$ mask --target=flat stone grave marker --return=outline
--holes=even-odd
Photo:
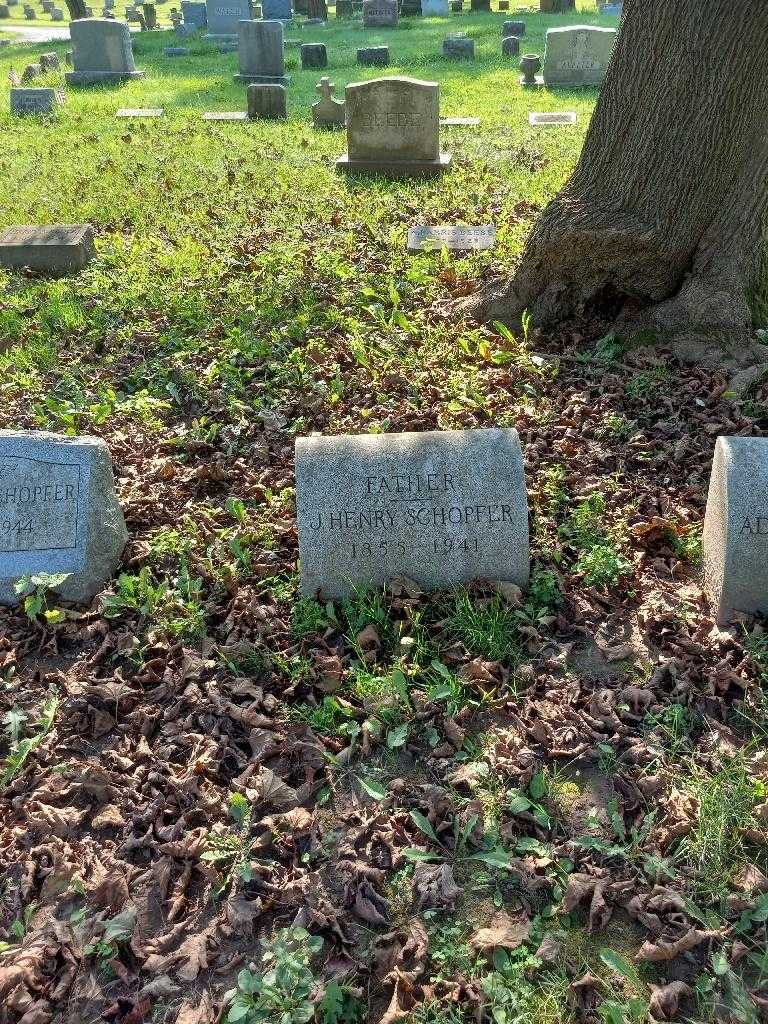
[[[440,127],[472,127],[479,126],[482,120],[478,117],[448,117],[440,119]]]
[[[208,121],[233,122],[243,122],[248,120],[248,115],[246,111],[231,111],[227,112],[203,112],[202,119]]]
[[[422,174],[434,175],[444,171],[450,165],[451,155],[440,152],[439,135],[439,85],[435,82],[427,82],[405,77],[377,78],[367,82],[347,84],[345,92],[348,152],[336,163],[337,169],[346,172],[380,173],[403,177]]]
[[[67,273],[80,270],[90,262],[94,254],[93,229],[89,224],[60,225],[38,226],[12,226],[0,231],[0,266],[17,269],[26,268],[54,273]]]
[[[703,530],[703,559],[705,583],[717,622],[722,625],[732,621],[736,613],[768,612],[768,439],[752,437],[721,437],[716,441]]]
[[[478,251],[491,249],[495,246],[496,230],[494,225],[467,226],[457,225],[447,225],[443,226],[416,226],[409,228],[407,245],[409,253],[430,250],[438,250],[444,247],[451,251]]]
[[[124,519],[115,495],[110,454],[103,441],[90,437],[65,437],[51,433],[2,430],[0,434],[0,604],[15,605],[20,601],[13,588],[22,576],[33,574],[70,574],[54,589],[61,598],[75,602],[89,602],[116,568],[127,538]]]
[[[603,82],[611,56],[617,33],[614,29],[592,26],[576,25],[548,29],[546,33],[545,52],[542,73],[544,85],[550,87],[578,88],[583,87],[599,87]]]
[[[55,113],[62,102],[62,94],[53,88],[23,88],[11,87],[10,92],[10,105],[11,113],[16,116],[47,115]]]
[[[156,118],[164,116],[164,108],[121,108],[116,111],[115,117],[122,118]]]
[[[343,599],[359,587],[380,586],[395,577],[406,577],[429,590],[465,584],[477,578],[507,581],[525,587],[529,572],[528,506],[522,455],[517,430],[493,428],[477,430],[302,438],[296,440],[296,504],[303,594]]]
[[[565,111],[561,112],[529,112],[529,124],[532,126],[572,125],[577,123],[578,117],[576,112]]]
[[[163,55],[168,58],[182,57],[190,55],[190,48],[186,47],[165,47],[163,50]]]
[[[399,16],[397,0],[363,0],[363,24],[365,28],[376,27],[397,27]]]

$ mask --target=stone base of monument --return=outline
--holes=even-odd
[[[145,71],[121,72],[86,72],[73,71],[65,73],[65,81],[67,85],[86,85],[109,84],[118,84],[124,81],[141,79],[145,78]]]
[[[521,86],[525,88],[543,88],[545,84],[543,75],[536,75],[533,80],[529,81],[525,75],[521,75],[519,81]]]
[[[335,164],[337,171],[347,174],[380,174],[392,178],[406,178],[416,176],[436,176],[447,170],[451,166],[452,154],[448,153],[440,153],[439,158],[435,160],[396,161],[384,159],[369,161],[350,159],[346,153]]]

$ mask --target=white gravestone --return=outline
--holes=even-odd
[[[303,438],[296,440],[296,493],[302,592],[336,598],[347,596],[357,587],[380,586],[393,577],[406,576],[428,589],[449,587],[482,578],[512,582],[524,588],[529,574],[528,508],[523,462],[517,431],[497,428],[478,430]]]
[[[546,87],[599,87],[603,82],[612,53],[617,33],[615,29],[579,25],[547,29],[542,77]]]
[[[703,557],[706,586],[718,624],[726,624],[732,620],[735,612],[768,612],[768,439],[748,437],[719,437],[716,442],[703,531]]]
[[[87,603],[102,587],[117,565],[127,538],[123,516],[115,495],[110,454],[103,441],[89,437],[70,438],[44,432],[0,431],[0,604],[12,605],[19,602],[13,586],[22,576],[40,574],[71,574],[55,591],[64,600]]]

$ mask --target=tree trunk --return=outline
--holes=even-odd
[[[65,0],[71,20],[79,20],[87,17],[86,4],[85,0]]]
[[[515,278],[490,282],[465,304],[477,319],[515,324],[527,308],[535,325],[548,326],[574,315],[610,310],[619,336],[669,342],[680,358],[723,360],[724,350],[739,363],[753,358],[751,296],[765,281],[764,246],[768,221],[768,3],[758,0],[625,0],[621,29],[577,167],[568,183],[542,214],[529,237]]]

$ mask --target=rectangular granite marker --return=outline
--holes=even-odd
[[[296,442],[296,482],[299,547],[303,593],[335,599],[345,597],[359,587],[380,586],[393,577],[406,576],[431,591],[481,578],[509,581],[525,587],[529,571],[528,507],[523,462],[518,434],[514,429],[491,428],[478,430],[299,438]]]

